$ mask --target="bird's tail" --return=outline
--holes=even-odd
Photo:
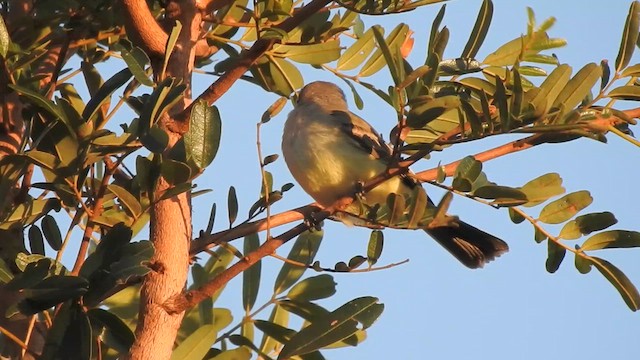
[[[468,267],[474,269],[483,267],[485,263],[493,260],[509,250],[507,243],[496,237],[459,220],[455,226],[441,227],[425,229],[425,231],[462,263]]]

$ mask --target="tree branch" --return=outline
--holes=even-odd
[[[162,58],[164,55],[168,36],[153,16],[145,0],[121,0],[123,8],[122,13],[124,18],[124,22],[127,35],[135,45],[141,48],[151,57],[155,57]]]
[[[188,107],[177,117],[181,120],[189,118],[193,104],[198,102],[198,100],[204,100],[210,105],[216,102],[223,94],[227,92],[236,81],[267,51],[277,42],[272,39],[258,39],[247,51],[243,53],[231,68],[229,69],[212,84]],[[330,0],[312,0],[310,3],[303,7],[292,16],[273,28],[288,32],[292,30],[309,17],[319,11],[332,1]]]

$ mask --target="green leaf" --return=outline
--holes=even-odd
[[[291,261],[297,262],[310,265],[313,261],[321,243],[323,235],[323,230],[314,230],[313,232],[307,231],[301,234],[296,240],[287,257]],[[274,294],[280,294],[297,282],[306,270],[306,267],[301,267],[288,263],[284,263],[278,275],[274,284]]]
[[[70,299],[76,298],[86,293],[89,284],[86,279],[76,276],[54,275],[48,277],[37,283],[23,290],[24,299],[19,302],[17,306],[21,313],[27,315],[31,315],[50,308]]]
[[[420,103],[412,106],[411,109],[407,115],[407,124],[410,128],[415,129],[424,128],[426,125],[435,120],[448,111],[460,107],[461,101],[459,96],[449,95],[426,101]]]
[[[441,7],[432,24],[430,34],[428,48],[428,54],[433,53],[436,46],[436,39],[438,34],[440,30],[440,26],[444,17],[446,9],[446,4]]]
[[[495,199],[497,203],[504,203],[510,201],[513,205],[525,203],[527,202],[527,196],[522,190],[505,186],[493,185],[484,185],[473,190],[473,195],[485,199]]]
[[[485,39],[491,23],[493,12],[493,4],[491,0],[484,0],[473,28],[470,34],[470,37],[461,55],[462,58],[474,58]]]
[[[298,283],[291,288],[287,294],[287,297],[293,300],[302,301],[309,301],[327,298],[335,294],[336,290],[336,284],[332,276],[327,274],[324,274],[308,278]]]
[[[531,102],[536,109],[536,114],[541,117],[548,111],[570,79],[572,70],[570,66],[566,64],[562,64],[555,68],[543,82],[540,86],[540,90]]]
[[[632,311],[636,311],[640,309],[640,295],[637,289],[624,273],[612,264],[603,259],[595,257],[590,257],[589,259],[596,268],[618,291],[627,305]]]
[[[10,39],[7,28],[5,24],[4,20],[1,16],[0,19],[0,56],[4,58],[6,58],[10,44]]]
[[[591,270],[591,263],[588,259],[587,257],[580,255],[577,254],[575,257],[575,266],[578,271],[583,274],[588,274]],[[576,248],[578,248],[577,245]]]
[[[51,261],[42,257],[36,261],[32,261],[24,265],[22,269],[22,273],[18,274],[7,283],[7,288],[10,290],[20,290],[34,286],[46,278],[49,274]],[[20,266],[17,259],[16,263],[20,269]]]
[[[250,360],[252,355],[251,351],[245,347],[240,347],[238,348],[224,351],[212,358],[212,360]],[[193,358],[195,360],[199,360],[201,359]]]
[[[365,328],[369,327],[377,318],[381,313],[384,307],[383,305],[378,303],[378,299],[373,297],[361,297],[348,302],[329,314],[327,318],[314,322],[297,333],[287,342],[278,357],[278,359],[286,359],[296,355],[306,354],[324,347],[344,339],[354,334],[360,329],[356,328],[359,321]]]
[[[109,79],[103,83],[95,94],[88,102],[82,112],[82,117],[85,121],[89,121],[96,113],[104,103],[110,99],[112,93],[123,85],[131,78],[132,74],[128,68],[125,68],[114,75]]]
[[[402,80],[400,74],[400,67],[402,65],[398,63],[397,59],[393,56],[392,52],[395,48],[393,50],[388,46],[384,37],[384,33],[379,25],[374,25],[372,28],[377,45],[383,56],[386,66],[389,70],[394,83],[396,86],[399,85]]]
[[[106,310],[99,308],[89,309],[87,313],[90,322],[93,328],[100,329],[99,333],[102,333],[101,338],[106,345],[121,353],[127,353],[135,340],[135,336],[129,327],[116,315]]]
[[[164,75],[171,55],[174,49],[178,39],[180,33],[182,29],[182,25],[179,20],[175,20],[175,24],[172,29],[167,41],[162,70],[160,78],[164,78]]]
[[[70,130],[74,130],[73,129],[68,122],[64,113],[50,100],[46,98],[40,94],[29,89],[15,84],[7,84],[7,86],[19,93],[21,95],[25,97],[34,105],[40,108],[50,114],[56,120],[60,121],[66,125],[67,125]]]
[[[558,245],[556,242],[550,240],[547,241],[548,247],[548,256],[546,262],[546,270],[550,273],[555,273],[558,269],[562,262],[564,258],[566,253],[566,249]]]
[[[385,64],[385,58],[381,49],[377,49],[369,59],[362,67],[358,75],[360,77],[365,77],[373,75],[387,65],[391,66],[393,64]],[[409,28],[406,24],[400,24],[385,38],[385,43],[393,54],[402,44],[406,38]]]
[[[389,194],[386,200],[386,204],[389,209],[389,214],[386,215],[386,219],[389,224],[399,224],[403,219],[404,213],[406,209],[405,203],[405,199],[403,195],[393,193],[389,193]]]
[[[640,247],[640,232],[620,230],[611,230],[596,234],[585,241],[581,247],[585,251],[612,248],[627,248]]]
[[[524,216],[513,209],[513,208],[509,208],[508,210],[511,221],[516,224],[519,224],[526,220]]]
[[[502,130],[502,131],[506,132],[511,130],[511,126],[512,122],[511,116],[509,112],[509,106],[506,93],[506,88],[504,83],[500,77],[495,78],[496,87],[496,91],[494,95],[494,101],[498,109],[498,113]]]
[[[144,133],[140,136],[140,140],[143,145],[150,151],[157,154],[161,153],[168,147],[169,139],[168,135],[165,131],[154,125]]]
[[[354,69],[360,65],[371,53],[375,47],[374,35],[372,28],[369,28],[359,39],[344,52],[338,60],[336,69],[342,71],[346,71]]]
[[[493,66],[511,66],[515,64],[522,52],[522,44],[527,41],[528,37],[521,36],[510,41],[501,46],[495,51],[487,56],[483,61],[483,63]]]
[[[190,119],[190,126],[184,138],[187,155],[187,160],[191,160],[198,168],[203,169],[207,167],[214,159],[219,148],[221,136],[222,124],[219,112],[216,106],[208,106],[204,100],[199,100],[193,107]]]
[[[481,63],[476,60],[471,58],[456,58],[454,59],[450,59],[444,60],[439,63],[439,70],[445,75],[449,76],[458,75],[462,75],[482,71]]]
[[[107,187],[109,191],[110,191],[117,196],[121,204],[136,218],[140,216],[142,212],[142,206],[136,197],[124,188],[118,185],[113,184],[109,184]]]
[[[567,221],[577,213],[592,203],[593,199],[588,191],[583,190],[566,195],[563,197],[546,205],[542,210],[538,219],[539,221],[550,224],[558,224]]]
[[[337,60],[340,56],[340,42],[337,40],[330,40],[325,42],[313,44],[295,45],[276,45],[273,50],[276,55],[284,57],[295,62],[314,65],[322,65]]]
[[[409,216],[409,220],[407,224],[407,228],[412,229],[420,227],[420,222],[423,218],[423,216],[428,206],[429,201],[426,193],[421,186],[416,186],[413,190],[411,196],[409,200],[410,204],[408,218]],[[376,244],[372,244],[373,239],[371,238],[375,235],[372,234],[369,241],[369,246]],[[372,255],[376,255],[377,250],[373,250]],[[377,254],[375,261],[379,258],[380,254]],[[369,266],[372,266],[371,260],[369,260]],[[368,249],[368,255],[370,250]],[[378,244],[381,246],[383,244]]]
[[[384,235],[382,231],[378,230],[373,230],[370,235],[367,250],[367,258],[369,266],[373,266],[378,260],[382,252],[384,243]]]
[[[183,97],[183,93],[186,88],[186,85],[180,83],[176,80],[172,78],[166,78],[161,83],[157,84],[151,95],[146,100],[143,105],[140,115],[139,126],[139,134],[143,134],[149,130],[156,122],[159,117],[169,108]]]
[[[257,328],[270,338],[282,344],[289,340],[295,331],[272,321],[256,320],[254,323]]]
[[[602,70],[600,66],[594,63],[591,63],[586,65],[581,69],[571,78],[555,100],[552,107],[558,107],[562,106],[566,109],[573,109],[583,101],[589,94],[591,90],[600,78],[602,74]]]
[[[611,70],[607,60],[603,59],[600,63],[600,66],[602,70],[600,89],[600,91],[603,91],[609,83],[611,75]]]
[[[183,162],[165,158],[162,162],[160,168],[160,173],[167,183],[174,186],[190,182],[191,176],[191,168],[187,164]]]
[[[215,326],[210,324],[208,324],[200,327],[183,341],[172,353],[171,360],[202,360],[214,343],[215,343],[217,330]]]
[[[43,235],[39,227],[33,225],[29,228],[28,235],[31,253],[36,254],[45,255],[45,252],[43,239]]]
[[[529,207],[537,205],[547,200],[552,197],[563,194],[565,190],[562,186],[562,180],[558,173],[549,173],[541,176],[526,183],[520,190],[525,193],[529,202],[523,206]]]
[[[321,306],[315,303],[307,301],[287,300],[278,301],[278,305],[287,311],[297,315],[303,319],[307,321],[312,322],[325,318],[330,312]]]
[[[606,95],[613,99],[625,100],[640,101],[640,86],[631,85],[629,86],[621,86],[613,89]]]
[[[617,223],[617,220],[613,214],[609,212],[601,212],[599,213],[592,213],[579,216],[577,218],[566,223],[558,236],[565,239],[575,239],[593,232],[605,229]]]
[[[286,104],[288,99],[287,97],[282,96],[272,104],[263,114],[261,118],[261,123],[266,123],[279,114]]]
[[[58,312],[52,327],[48,332],[46,342],[44,346],[43,353],[39,359],[45,360],[62,359],[70,359],[87,360],[91,359],[92,343],[92,330],[87,315],[78,304],[65,303]]]
[[[56,221],[52,216],[47,214],[43,218],[41,224],[44,235],[47,241],[53,250],[58,251],[61,249],[62,243],[62,238],[61,233]]]
[[[116,51],[120,51],[122,58],[125,62],[138,82],[150,87],[154,86],[154,82],[146,75],[145,67],[151,62],[145,52],[140,48],[135,46],[128,40],[124,39],[120,39],[120,41],[113,46]]]
[[[243,287],[242,291],[243,307],[247,313],[250,313],[256,301],[259,289],[261,277],[261,261],[260,260],[243,272]],[[243,250],[244,256],[247,256],[260,246],[260,241],[257,234],[252,234],[245,237]]]
[[[238,202],[235,187],[232,186],[229,188],[227,201],[228,209],[228,213],[229,225],[231,228],[233,224],[237,218],[238,212]]]
[[[463,158],[458,165],[454,174],[454,178],[452,183],[452,187],[458,191],[467,192],[472,190],[472,185],[475,180],[479,177],[482,171],[482,162],[478,161],[472,156],[468,156]]]
[[[4,260],[0,258],[0,283],[5,284],[12,280],[14,277],[10,269]]]
[[[290,338],[294,332],[293,330],[286,328],[289,321],[289,313],[286,311],[279,305],[275,305],[271,313],[268,321],[262,321],[258,320],[254,321],[255,327],[264,332],[268,336],[263,336],[262,343],[259,350],[263,353],[270,353],[274,351],[279,351],[282,343],[283,343]]]
[[[635,77],[640,76],[640,64],[636,64],[626,68],[621,72],[621,77],[637,76]]]
[[[640,4],[637,0],[631,3],[624,27],[620,47],[615,64],[616,72],[619,72],[628,65],[638,40],[640,20]]]
[[[367,261],[367,258],[359,255],[355,255],[357,256],[353,256],[349,261],[348,265],[349,269],[356,269],[365,262]]]

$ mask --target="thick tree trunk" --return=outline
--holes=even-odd
[[[172,198],[155,202],[152,207],[150,221],[150,239],[155,247],[155,254],[152,260],[153,271],[145,278],[141,290],[140,309],[136,331],[136,340],[129,353],[128,359],[169,359],[184,313],[169,314],[163,306],[167,299],[184,291],[189,267],[189,250],[192,232],[190,193],[184,193]],[[177,114],[189,104],[191,95],[191,76],[195,55],[195,47],[201,27],[201,16],[194,1],[171,2],[167,4],[167,25],[172,26],[178,19],[183,27],[167,68],[167,75],[183,81],[188,86],[184,100],[171,110],[171,114]],[[160,37],[166,38],[166,32],[171,29],[164,29],[164,34],[148,34],[159,30],[157,23],[149,25],[153,20],[144,0],[123,0],[126,11],[135,11],[126,16],[127,33],[139,46],[148,51],[155,66],[157,80],[158,63],[157,44],[144,41]],[[177,128],[185,128],[184,124],[177,124],[171,115],[162,117],[159,126],[169,134],[169,150],[183,135],[173,131]],[[161,177],[154,191],[156,200],[170,185]],[[132,37],[133,31],[136,35]]]

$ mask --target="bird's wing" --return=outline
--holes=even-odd
[[[384,141],[380,134],[368,123],[365,120],[350,112],[340,111],[332,111],[331,117],[339,127],[341,131],[347,135],[353,141],[355,146],[374,156],[375,158],[380,159],[388,163],[392,158],[392,150]]]

